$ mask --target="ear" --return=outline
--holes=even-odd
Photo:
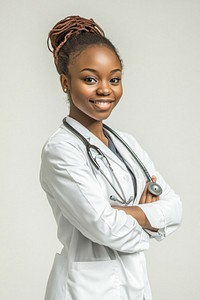
[[[62,88],[65,93],[69,92],[70,89],[69,88],[70,84],[69,79],[65,74],[61,74],[60,76],[60,80]]]

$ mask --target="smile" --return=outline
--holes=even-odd
[[[111,100],[88,100],[91,102],[95,104],[106,104],[104,105],[109,104],[115,101]]]
[[[109,109],[112,105],[112,103],[115,101],[113,100],[89,100],[89,102],[91,102],[94,106],[95,107],[97,108],[95,109],[105,110]]]

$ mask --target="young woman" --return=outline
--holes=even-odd
[[[63,124],[48,140],[43,149],[41,169],[41,184],[46,194],[53,211],[58,227],[58,237],[63,245],[62,253],[56,255],[52,270],[48,282],[45,300],[143,300],[152,300],[146,269],[144,251],[148,249],[150,236],[160,241],[178,228],[181,220],[181,204],[179,198],[155,169],[152,162],[146,153],[132,136],[121,132],[116,134],[103,125],[103,121],[108,118],[122,96],[122,62],[114,46],[104,35],[103,31],[92,19],[88,20],[77,16],[71,16],[57,23],[49,33],[48,46],[51,42],[56,67],[59,74],[63,90],[68,96],[70,104],[69,115],[63,120]]]

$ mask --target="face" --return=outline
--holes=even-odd
[[[115,53],[110,49],[105,46],[94,45],[89,47],[73,58],[68,68],[70,76],[68,79],[65,75],[61,75],[61,82],[63,89],[67,88],[69,93],[70,103],[70,116],[85,125],[97,121],[101,121],[107,118],[117,104],[122,95],[122,86],[121,79],[122,67],[120,62]]]

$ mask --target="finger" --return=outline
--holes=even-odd
[[[155,182],[156,182],[157,179],[155,175],[152,176],[152,181]]]
[[[151,194],[152,193],[148,191],[146,197],[146,201],[147,203],[154,202],[160,200],[160,197],[155,195]]]
[[[154,199],[152,198],[154,198],[152,194],[148,191],[147,190],[146,199],[146,203],[150,203],[154,201]]]
[[[148,193],[146,197],[146,203],[151,203],[159,200],[159,197],[157,196],[155,196],[150,193]]]
[[[158,196],[156,196],[152,194],[151,195],[151,191],[150,193],[148,189],[146,197],[146,203],[149,203],[154,202],[158,200]],[[156,178],[157,179],[155,175],[152,176],[152,181],[155,182],[156,182]]]
[[[142,204],[146,203],[146,198],[148,190],[148,182],[147,182],[144,189],[140,199],[139,203]]]
[[[153,197],[151,202],[154,202],[160,200],[160,197],[158,196],[152,195]],[[152,175],[152,181],[155,182],[157,181],[157,177],[154,175]]]

